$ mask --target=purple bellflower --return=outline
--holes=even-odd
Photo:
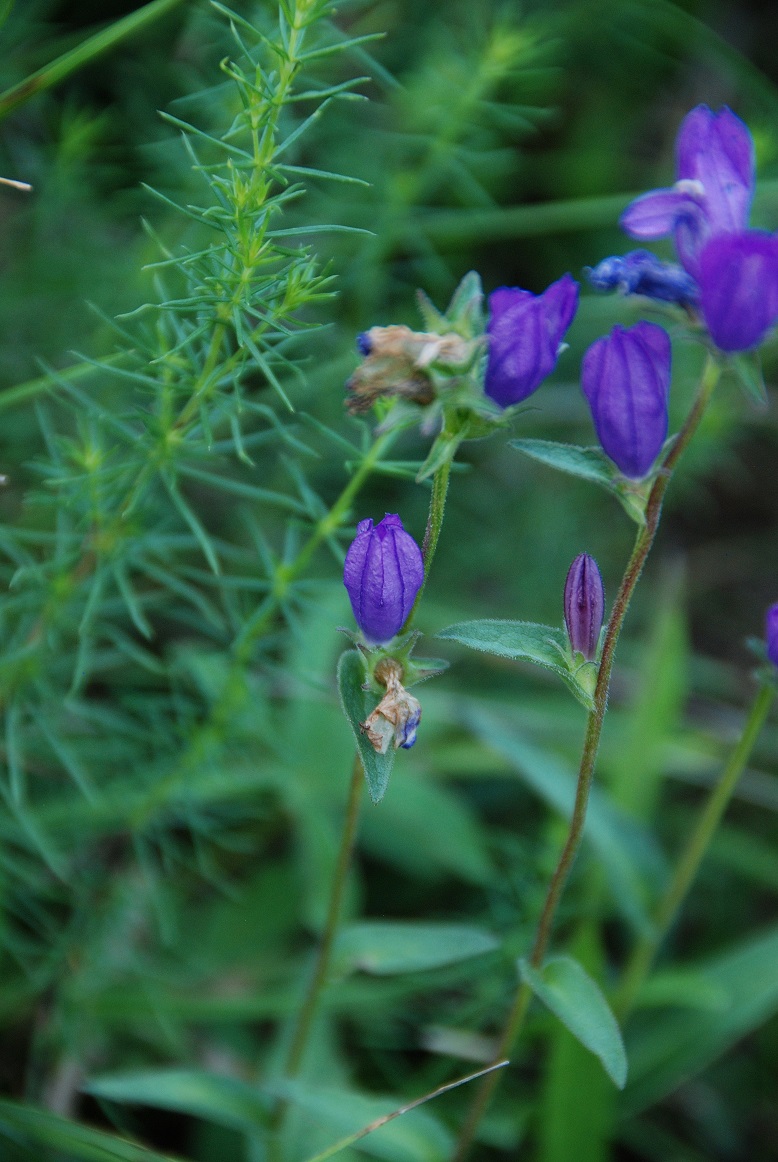
[[[404,530],[400,516],[388,513],[376,526],[370,517],[357,525],[357,535],[347,553],[344,566],[344,583],[348,592],[355,618],[367,641],[373,644],[385,644],[398,633],[407,619],[424,578],[424,568],[421,550],[411,535]]]
[[[603,259],[595,268],[586,268],[585,272],[591,285],[599,290],[617,290],[623,294],[638,294],[658,300],[686,306],[694,303],[698,295],[698,288],[694,279],[678,264],[664,262],[648,250],[636,250],[621,256],[613,256]]]
[[[573,561],[568,572],[564,590],[564,618],[571,647],[574,652],[580,652],[588,662],[595,658],[604,616],[604,589],[598,566],[594,558],[582,552]]]
[[[700,252],[708,239],[722,233],[735,233],[746,230],[755,181],[753,140],[746,125],[726,106],[715,114],[707,105],[699,105],[683,119],[676,141],[677,182],[674,187],[651,191],[632,202],[621,216],[620,224],[627,233],[642,240],[657,239],[673,233],[679,257],[686,270],[696,278]]]
[[[771,235],[747,228],[755,181],[754,146],[748,127],[725,106],[717,114],[702,104],[690,112],[683,121],[676,141],[677,181],[673,188],[650,191],[630,204],[619,221],[627,233],[644,241],[672,234],[681,264],[697,282],[699,307],[713,341],[723,352],[745,351],[758,345],[778,319],[778,243]]]
[[[563,338],[575,315],[578,301],[578,283],[567,273],[538,296],[521,288],[501,287],[488,296],[490,315],[486,330],[489,337],[489,344],[484,393],[501,407],[506,408],[523,400],[533,393],[554,369]]]
[[[766,616],[766,635],[767,655],[770,661],[776,666],[778,666],[778,603],[774,603],[767,611]]]
[[[626,477],[637,479],[644,477],[656,460],[668,432],[668,398],[671,368],[671,345],[667,333],[657,325],[642,320],[627,330],[616,324],[610,334],[595,341],[585,353],[582,363],[582,389],[589,403],[595,428],[602,447]]]

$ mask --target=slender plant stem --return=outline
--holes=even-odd
[[[355,840],[364,775],[361,761],[357,753],[354,760],[339,851],[331,885],[331,892],[325,924],[312,973],[304,997],[284,1067],[284,1078],[292,1079],[299,1073],[310,1034],[330,971],[333,947],[339,926],[346,884]],[[271,1159],[279,1156],[279,1136],[289,1103],[287,1098],[281,1098],[274,1109],[270,1127],[269,1149]]]
[[[577,783],[573,812],[567,836],[547,891],[530,957],[533,968],[541,968],[551,935],[557,907],[582,838],[588,801],[606,709],[615,650],[631,598],[654,540],[659,523],[664,496],[674,468],[698,427],[721,372],[720,364],[709,354],[693,405],[675,441],[665,457],[648,497],[644,524],[640,528],[614,603],[606,630],[594,695],[594,707],[588,717]],[[453,1157],[453,1162],[463,1162],[473,1141],[478,1126],[488,1106],[500,1075],[494,1072],[486,1077],[479,1088],[464,1124]],[[530,986],[523,981],[518,989],[499,1042],[495,1057],[499,1059],[509,1056],[523,1024],[532,994]]]
[[[424,592],[439,539],[444,517],[452,460],[448,458],[434,473],[432,484],[432,491],[427,523],[422,548],[424,564],[424,578],[401,632],[407,630],[412,623],[417,608]]]
[[[680,857],[669,885],[658,906],[652,927],[636,944],[626,966],[613,1006],[617,1017],[622,1020],[628,1015],[649,972],[657,952],[669,930],[688,892],[745,767],[775,697],[775,688],[763,684],[758,690],[742,733],[730,756],[719,781],[711,791]]]
[[[318,1006],[319,1000],[329,972],[333,947],[339,924],[348,872],[356,834],[364,775],[362,764],[359,756],[355,755],[339,852],[331,887],[331,893],[325,925],[312,976],[306,992],[286,1062],[285,1077],[295,1077],[299,1071],[310,1031]]]

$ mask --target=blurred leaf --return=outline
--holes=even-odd
[[[699,971],[679,969],[668,969],[654,974],[642,985],[637,1001],[637,1005],[644,1008],[665,1007],[697,1008],[712,1012],[721,1012],[729,1008],[730,996],[724,988],[709,979]]]
[[[340,971],[355,969],[378,975],[387,975],[431,969],[482,955],[499,947],[498,939],[485,930],[463,925],[367,921],[344,928],[337,938],[335,955]]]
[[[582,1044],[598,1057],[606,1071],[618,1088],[624,1088],[627,1075],[627,1059],[619,1027],[600,989],[578,962],[567,956],[549,958],[539,971],[523,959],[518,963],[522,978],[536,994]]]
[[[178,1162],[174,1158],[143,1147],[118,1136],[75,1123],[52,1113],[19,1103],[0,1099],[0,1133],[6,1134],[14,1141],[27,1139],[41,1147],[45,1147],[66,1154],[68,1159],[76,1159],[85,1162]]]
[[[682,576],[677,570],[666,576],[654,597],[656,610],[647,647],[642,657],[639,685],[627,710],[620,710],[618,720],[620,731],[617,748],[613,751],[611,784],[613,799],[631,815],[647,822],[654,817],[667,764],[667,747],[679,728],[688,688],[688,645],[684,612],[682,608]]]
[[[650,923],[647,905],[663,882],[665,867],[663,856],[651,834],[621,812],[609,801],[602,787],[594,786],[591,791],[583,834],[596,849],[605,868],[614,897],[630,921],[641,931]],[[575,794],[575,773],[559,757],[529,743],[510,723],[472,703],[466,705],[463,716],[466,723],[483,741],[503,755],[527,783],[551,807],[567,818],[571,818]]]
[[[193,1070],[170,1069],[108,1075],[91,1079],[81,1089],[97,1098],[125,1104],[136,1104],[177,1111],[206,1119],[250,1133],[266,1129],[272,1102],[247,1083],[232,1078]]]
[[[694,970],[702,975],[710,987],[721,990],[729,1001],[723,1009],[693,1009],[652,1015],[650,1024],[635,1025],[628,1039],[631,1068],[630,1083],[624,1098],[624,1113],[631,1116],[654,1104],[705,1069],[735,1043],[778,1011],[778,928],[771,928],[759,935],[740,942],[730,950],[697,966]]]
[[[120,19],[85,40],[73,49],[63,54],[0,95],[0,120],[31,97],[55,85],[75,71],[85,66],[128,37],[145,28],[180,4],[182,0],[152,0],[152,2]]]
[[[494,874],[486,837],[477,817],[465,800],[442,786],[411,771],[407,778],[404,771],[395,778],[379,812],[365,811],[361,824],[361,843],[367,850],[421,880],[439,877],[442,871],[456,875],[466,881],[481,884],[489,882]]]
[[[394,762],[395,750],[391,745],[386,754],[377,754],[361,728],[361,723],[365,721],[377,703],[376,697],[362,689],[366,677],[364,664],[358,651],[350,650],[343,653],[339,659],[337,673],[341,704],[352,731],[365,773],[371,798],[374,804],[379,803],[385,794]]]

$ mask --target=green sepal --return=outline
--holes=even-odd
[[[744,393],[751,403],[760,410],[765,410],[769,404],[769,400],[764,380],[759,351],[737,353],[730,355],[729,365]]]
[[[479,336],[485,331],[485,319],[483,309],[483,290],[479,273],[470,270],[461,280],[453,295],[446,312],[446,318],[451,329],[467,339]]]
[[[560,677],[579,702],[590,712],[594,709],[593,694],[597,671],[596,663],[584,661],[580,654],[572,657],[566,632],[561,629],[535,623],[514,621],[485,619],[454,624],[439,632],[435,637],[456,641],[472,649],[513,660],[524,660],[548,669]]]
[[[374,804],[379,803],[386,792],[395,756],[395,748],[391,746],[385,754],[377,753],[362,730],[361,725],[377,706],[376,695],[370,691],[368,668],[363,654],[357,650],[348,650],[342,654],[338,662],[337,673],[338,686],[342,708],[351,728],[364,771],[370,796]]]
[[[509,441],[509,445],[532,459],[570,475],[595,483],[615,496],[632,520],[641,527],[645,524],[645,516],[647,501],[666,454],[676,438],[671,436],[665,443],[652,471],[645,478],[635,481],[624,476],[600,447],[583,447],[550,441],[534,439],[522,439]]]
[[[445,313],[440,313],[423,290],[417,290],[417,304],[426,328],[441,335],[453,332],[468,340],[477,338],[483,334],[485,329],[485,318],[483,310],[483,291],[480,277],[477,272],[471,271],[464,276],[455,290]]]
[[[413,658],[412,653],[422,634],[417,630],[412,630],[384,645],[368,647],[359,641],[355,635],[348,633],[363,655],[366,676],[372,690],[383,695],[385,687],[375,676],[376,669],[383,661],[390,660],[397,662],[403,671],[401,681],[404,687],[408,688],[440,673],[447,669],[449,664],[446,660],[434,658]]]

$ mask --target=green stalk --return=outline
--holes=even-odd
[[[530,958],[533,967],[540,968],[544,960],[559,902],[582,838],[587,806],[606,709],[615,650],[630,601],[655,537],[661,515],[663,499],[674,468],[698,427],[721,373],[721,367],[713,356],[709,354],[694,403],[672,447],[665,457],[648,498],[644,525],[640,528],[611,612],[604,639],[594,696],[594,707],[588,717],[579,771],[573,812],[566,840],[548,887]],[[463,1162],[498,1081],[499,1074],[489,1074],[480,1086],[462,1129],[452,1162]],[[495,1059],[509,1057],[523,1024],[532,994],[530,986],[523,982],[518,989],[499,1042]]]
[[[153,0],[149,4],[110,25],[39,69],[20,82],[0,94],[0,121],[14,109],[32,97],[52,87],[74,72],[96,59],[128,37],[144,29],[179,5],[183,0]]]
[[[322,992],[329,974],[333,947],[340,920],[346,883],[355,839],[364,775],[361,759],[355,755],[340,848],[331,887],[331,893],[325,925],[312,976],[307,989],[289,1051],[284,1072],[284,1077],[293,1078],[299,1073],[306,1045]],[[277,1124],[279,1126],[287,1103],[281,1102],[278,1108]]]
[[[741,735],[727,762],[720,780],[711,791],[676,866],[672,879],[658,906],[652,927],[636,944],[629,959],[614,1000],[614,1011],[621,1021],[628,1015],[649,972],[655,957],[675,918],[692,884],[749,758],[775,697],[776,689],[766,684],[760,686]]]
[[[445,512],[445,507],[451,470],[452,458],[445,461],[435,472],[433,476],[431,500],[422,548],[424,567],[423,581],[408,616],[400,632],[405,632],[411,625],[417,608],[424,592],[439,539]]]

